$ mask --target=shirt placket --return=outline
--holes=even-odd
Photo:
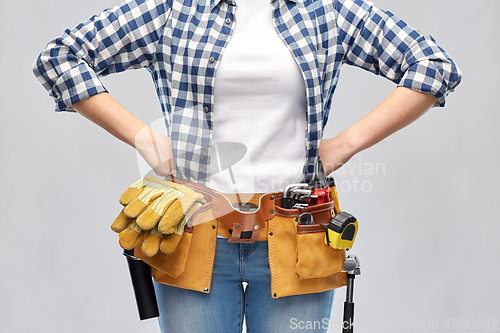
[[[208,184],[210,159],[209,154],[212,141],[214,102],[213,92],[214,88],[215,72],[228,39],[232,31],[234,15],[234,1],[213,1],[200,1],[195,5],[185,2],[174,2],[171,26],[172,26],[171,53],[170,59],[172,94],[171,102],[172,142],[172,148],[176,162],[177,175],[202,184]]]
[[[279,34],[283,39],[289,48],[298,64],[304,80],[306,88],[306,117],[307,123],[305,143],[306,149],[306,153],[302,181],[309,181],[312,177],[319,148],[319,144],[322,134],[322,85],[318,59],[316,54],[317,42],[315,13],[312,2],[308,5],[311,7],[304,7],[303,3],[296,0],[274,0],[270,3],[273,7],[273,14],[275,26]]]
[[[212,30],[210,34],[216,42],[209,45],[210,49],[207,70],[207,74],[204,79],[203,89],[204,93],[203,98],[203,111],[208,128],[203,134],[201,154],[200,173],[203,176],[196,181],[208,183],[209,177],[210,155],[210,148],[213,144],[213,119],[214,105],[214,95],[215,73],[221,60],[222,55],[227,45],[228,40],[233,31],[235,10],[236,10],[236,4],[233,0],[219,1],[212,0],[211,5],[210,21],[213,22]]]

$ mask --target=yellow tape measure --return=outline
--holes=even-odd
[[[356,218],[352,215],[346,212],[342,211],[335,215],[329,223],[328,226],[325,224],[321,224],[326,227],[325,244],[335,249],[348,249],[352,248],[358,229],[358,222]]]

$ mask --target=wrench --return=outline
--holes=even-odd
[[[312,193],[312,191],[311,190],[295,188],[290,191],[291,195],[289,196],[296,199],[300,199],[300,197],[310,197]]]
[[[305,188],[309,186],[307,183],[297,183],[295,184],[291,184],[285,187],[285,188],[283,191],[283,198],[288,198],[289,196],[289,192],[293,189]]]

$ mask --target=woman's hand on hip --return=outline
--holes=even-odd
[[[321,141],[319,149],[319,155],[323,163],[324,168],[327,175],[339,168],[357,153],[374,145],[399,130],[405,127],[417,119],[438,102],[433,95],[427,94],[404,87],[398,87],[379,105],[372,111],[356,123],[332,139],[325,139]]]
[[[73,109],[101,127],[117,138],[135,148],[153,170],[160,176],[166,176],[170,174],[173,157],[170,138],[154,131],[148,126],[134,115],[127,110],[107,93],[103,92],[80,101],[72,106]]]
[[[173,155],[171,145],[171,139],[154,131],[149,127],[146,126],[138,132],[135,141],[135,148],[157,175],[162,176],[167,176],[171,173],[173,165]]]
[[[348,141],[343,140],[342,134],[338,136],[330,139],[324,139],[320,142],[319,153],[323,166],[326,175],[328,175],[332,172],[338,169],[342,166],[349,161],[349,160],[355,153],[352,146],[350,146]]]

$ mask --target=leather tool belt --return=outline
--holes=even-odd
[[[342,264],[346,256],[344,250],[336,250],[324,244],[325,228],[319,223],[328,223],[334,214],[339,213],[336,193],[333,189],[332,202],[309,206],[304,209],[285,209],[281,207],[282,193],[254,194],[223,194],[203,186],[169,176],[166,180],[184,185],[203,195],[206,202],[191,219],[175,252],[171,254],[158,253],[155,257],[146,257],[140,249],[142,244],[137,245],[134,254],[152,267],[152,275],[157,282],[182,288],[208,293],[210,289],[217,240],[217,236],[221,235],[233,243],[249,243],[257,241],[268,241],[271,282],[271,296],[275,298],[292,295],[319,292],[340,287],[346,285],[346,279]],[[298,225],[298,216],[303,213],[310,213],[315,221],[315,225]]]
[[[215,193],[212,202],[212,208],[214,217],[221,222],[230,230],[230,238],[227,242],[234,243],[252,243],[258,240],[261,230],[266,227],[266,221],[272,219],[275,214],[275,195],[271,193],[260,196],[257,210],[252,212],[243,212],[233,208],[235,204],[241,205],[240,202],[232,204],[228,197],[220,193]],[[246,201],[243,205],[249,205]]]

